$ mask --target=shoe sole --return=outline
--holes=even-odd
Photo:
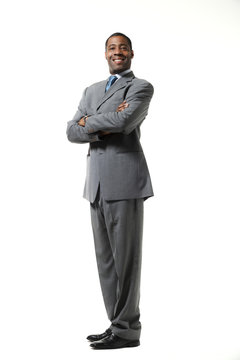
[[[100,348],[96,347],[90,345],[90,347],[94,350],[111,350],[125,348],[135,347],[140,346],[140,341],[135,341],[128,344],[123,345],[125,346],[113,347],[104,347]]]

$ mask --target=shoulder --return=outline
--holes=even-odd
[[[107,80],[108,79],[100,81],[99,81],[92,84],[87,88],[94,88],[92,89],[102,87],[105,83],[106,85]]]
[[[148,81],[144,79],[139,78],[134,76],[133,78],[133,82],[137,84],[145,85],[149,85],[153,87],[153,85]]]
[[[135,89],[143,90],[152,95],[154,91],[154,88],[152,84],[148,81],[147,80],[135,77],[133,77],[131,85]]]
[[[104,81],[100,81],[92,84],[85,88],[84,93],[85,95],[95,93],[99,91],[103,88],[105,88],[107,80],[102,80]]]
[[[100,81],[95,83],[94,83],[85,88],[82,94],[82,97],[83,101],[86,101],[92,98],[94,98],[94,99],[99,97],[99,94],[102,94],[106,85],[106,81]]]

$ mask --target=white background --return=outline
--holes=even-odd
[[[240,106],[240,0],[155,0],[112,1],[108,0],[68,1],[55,0],[27,1],[6,0],[1,2],[0,14],[1,48],[1,108],[0,154],[1,158],[1,200],[0,299],[1,359],[61,360],[127,358],[137,357],[170,360],[240,360],[240,292],[239,288],[240,268],[240,186],[239,156],[240,152]],[[109,35],[117,31],[125,33],[132,39],[135,56],[132,65],[135,75],[153,83],[155,91],[148,116],[142,127],[142,142],[154,185],[155,197],[145,203],[144,248],[141,303],[143,331],[140,348],[97,353],[89,349],[85,337],[91,333],[105,330],[108,325],[99,285],[94,252],[88,203],[82,197],[87,146],[68,143],[65,133],[67,121],[73,117],[83,90],[88,84],[108,78],[108,69],[104,54],[104,42]]]

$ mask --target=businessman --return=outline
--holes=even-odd
[[[105,349],[114,349],[139,346],[141,329],[139,305],[142,249],[143,211],[144,200],[153,195],[151,181],[147,165],[140,142],[140,126],[147,115],[149,106],[153,93],[153,87],[149,82],[135,77],[131,69],[131,61],[134,56],[131,40],[125,35],[121,33],[114,33],[107,40],[105,44],[105,54],[111,76],[106,80],[94,84],[85,89],[74,118],[68,122],[67,131],[68,141],[81,144],[89,143],[89,149],[87,157],[87,171],[83,197],[90,201],[91,218],[100,283],[107,314],[111,324],[109,328],[101,334],[91,335],[87,337],[92,348],[96,350]]]

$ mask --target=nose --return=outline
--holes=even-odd
[[[123,54],[121,50],[117,50],[114,54],[114,56],[119,56],[123,57]]]

